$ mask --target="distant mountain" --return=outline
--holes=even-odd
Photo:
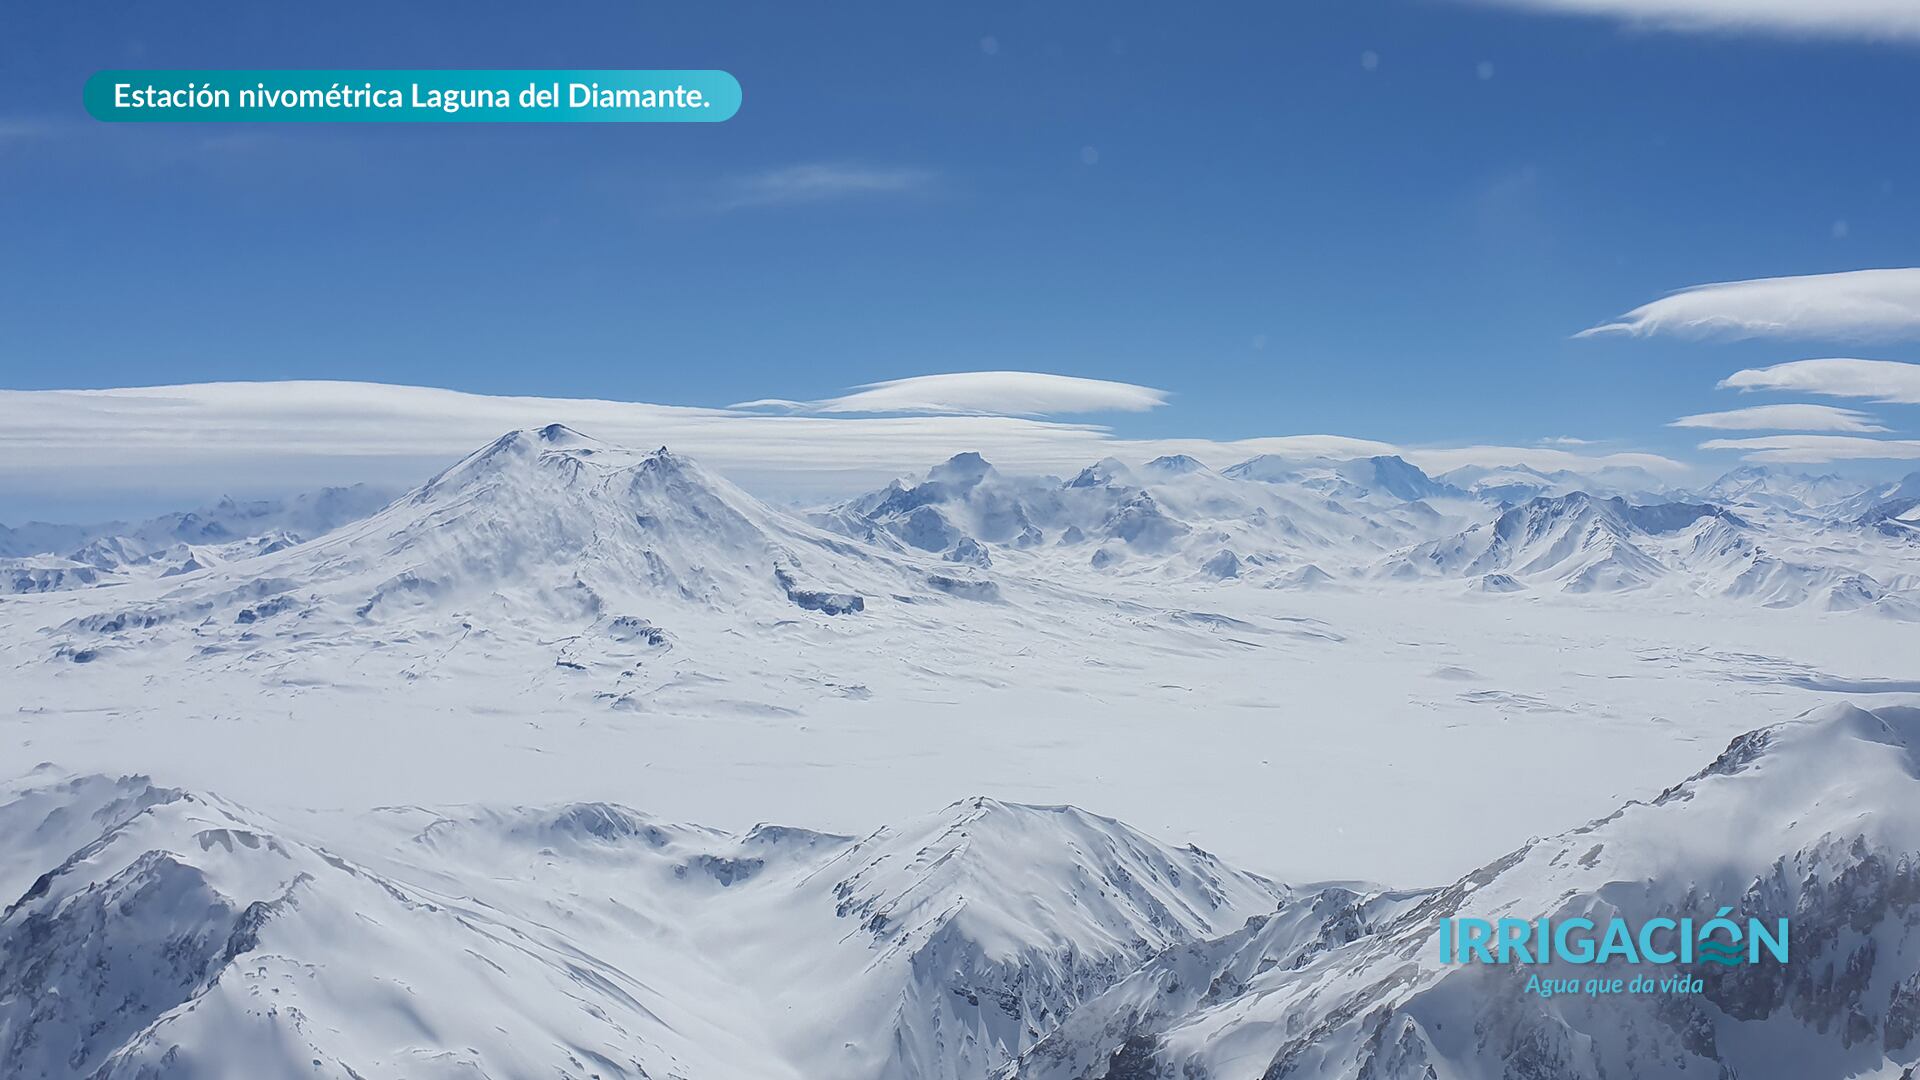
[[[1538,497],[1504,511],[1492,522],[1474,526],[1454,536],[1421,545],[1390,563],[1392,570],[1476,577],[1495,573],[1518,579],[1549,581],[1570,592],[1615,591],[1645,587],[1670,570],[1641,540],[1675,533],[1700,520],[1725,516],[1717,507],[1679,502],[1636,507],[1618,498],[1603,499],[1580,491],[1556,498]]]
[[[1168,457],[1137,466],[1106,458],[1069,477],[1007,475],[976,453],[960,453],[925,474],[800,516],[766,506],[676,454],[642,454],[557,427],[509,435],[388,508],[368,489],[335,489],[283,501],[223,502],[95,536],[64,552],[0,561],[0,593],[44,593],[165,579],[187,587],[173,606],[207,604],[193,594],[223,591],[255,618],[316,609],[286,593],[361,576],[338,602],[356,619],[377,621],[393,610],[444,609],[477,588],[497,602],[535,602],[560,618],[649,618],[635,611],[664,597],[707,610],[777,611],[789,604],[828,614],[854,614],[882,596],[994,599],[1014,582],[1099,594],[1102,578],[1136,578],[1282,589],[1314,588],[1356,579],[1502,576],[1495,593],[1528,587],[1577,592],[1641,588],[1663,579],[1771,605],[1920,613],[1905,566],[1916,534],[1900,484],[1844,498],[1845,482],[1747,466],[1712,485],[1737,500],[1725,530],[1695,538],[1678,535],[1720,503],[1666,500],[1643,502],[1566,485],[1591,479],[1525,468],[1456,470],[1440,481],[1394,455],[1344,460],[1256,457],[1217,473],[1192,458]],[[135,622],[173,621],[128,600]],[[496,594],[489,583],[506,579],[524,586]],[[1886,497],[1845,518],[1864,496]],[[522,569],[542,566],[538,589]],[[1865,531],[1880,547],[1855,543]]]
[[[924,481],[901,481],[808,516],[814,525],[893,550],[926,552],[951,562],[1007,569],[1006,559],[1018,555],[1024,565],[1067,559],[1105,574],[1145,574],[1201,580],[1247,579],[1283,586],[1308,557],[1368,558],[1444,529],[1450,519],[1419,500],[1463,496],[1395,457],[1308,465],[1259,459],[1217,474],[1192,458],[1164,457],[1136,468],[1111,458],[1093,464],[1068,479],[1009,476],[969,453],[932,470]]]
[[[1148,462],[1143,467],[1144,471],[1153,476],[1174,476],[1211,471],[1205,464],[1190,456],[1182,454],[1161,456]]]
[[[1320,494],[1338,498],[1384,497],[1406,502],[1434,498],[1463,498],[1467,493],[1450,484],[1437,481],[1398,456],[1387,455],[1340,460],[1302,459],[1264,454],[1222,470],[1224,475],[1237,479],[1297,485]]]
[[[1475,496],[1498,504],[1512,505],[1538,497],[1554,497],[1581,492],[1605,498],[1618,497],[1632,503],[1648,504],[1670,501],[1679,495],[1667,481],[1646,469],[1632,466],[1603,466],[1588,471],[1562,470],[1545,471],[1524,465],[1490,466],[1471,465],[1454,469],[1439,477],[1440,481],[1465,489]]]
[[[1817,476],[1760,465],[1745,465],[1730,471],[1700,491],[1701,497],[1709,501],[1734,506],[1749,506],[1810,512],[1818,512],[1857,497],[1865,490],[1865,485],[1831,474]]]
[[[912,549],[936,554],[949,553],[963,540],[1021,549],[1039,546],[1070,525],[1091,521],[1111,510],[1118,497],[1106,486],[1090,482],[1070,487],[1053,478],[1006,478],[976,453],[962,453],[931,470],[923,483],[894,482],[887,487],[810,516],[810,520],[822,527],[898,549]]]
[[[0,594],[57,591],[123,583],[143,578],[172,576],[269,553],[309,540],[365,517],[388,504],[393,492],[364,485],[320,489],[288,498],[241,501],[226,498],[199,510],[165,514],[134,525],[116,522],[84,526],[63,526],[32,523],[17,529],[0,528]]]
[[[1914,472],[1891,484],[1876,485],[1834,507],[1833,512],[1836,517],[1872,527],[1901,539],[1913,539],[1906,527],[1913,519],[1912,510],[1920,504],[1920,472]]]
[[[1627,591],[1655,587],[1744,600],[1772,607],[1812,606],[1831,611],[1867,610],[1903,621],[1920,621],[1920,602],[1900,572],[1883,570],[1875,561],[1840,554],[1850,548],[1829,542],[1818,524],[1808,539],[1778,533],[1779,521],[1750,520],[1731,510],[1706,503],[1672,502],[1643,505],[1576,492],[1555,498],[1538,497],[1504,510],[1497,518],[1382,560],[1375,572],[1388,577],[1418,578],[1436,575],[1475,579],[1474,592],[1502,593],[1545,588],[1574,593]],[[1754,513],[1777,514],[1778,508],[1758,507]]]
[[[97,536],[118,534],[128,531],[130,527],[124,522],[112,522],[89,525],[60,524],[32,521],[16,527],[0,524],[0,558],[16,558],[69,551],[82,545]]]

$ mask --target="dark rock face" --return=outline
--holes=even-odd
[[[1165,1075],[1155,1061],[1155,1054],[1158,1040],[1145,1035],[1135,1035],[1127,1038],[1109,1060],[1104,1080],[1157,1080]]]
[[[831,615],[837,615],[865,611],[865,600],[859,594],[799,588],[790,573],[782,569],[775,569],[776,580],[790,601],[804,609]]]
[[[965,599],[988,601],[999,598],[998,587],[993,581],[979,578],[961,577],[942,574],[931,574],[926,579],[929,586],[943,593]]]
[[[944,561],[973,566],[983,569],[990,568],[992,564],[990,556],[986,547],[970,537],[962,537],[952,549],[943,555]]]

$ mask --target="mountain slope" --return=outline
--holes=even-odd
[[[1920,820],[1909,809],[1920,794],[1920,710],[1894,707],[1870,712],[1841,704],[1737,739],[1708,768],[1653,800],[1516,851],[1438,891],[1354,908],[1350,939],[1313,956],[1262,941],[1260,926],[1203,948],[1167,953],[1083,1009],[1004,1073],[1027,1080],[1090,1076],[1121,1078],[1460,1080],[1724,1077],[1757,1080],[1846,1075],[1897,1076],[1920,1055]],[[1791,961],[1722,968],[1700,961],[1686,965],[1446,965],[1439,961],[1436,930],[1440,918],[1592,918],[1712,917],[1720,907],[1768,922],[1791,918]],[[1678,969],[1702,979],[1698,994],[1542,995],[1527,992],[1528,978],[1671,976]]]
[[[740,835],[669,823],[611,804],[439,811],[405,808],[287,823],[207,795],[156,787],[144,777],[66,777],[43,769],[5,791],[0,820],[36,842],[6,849],[0,868],[16,883],[43,866],[0,920],[0,1077],[128,1077],[357,1075],[768,1078],[832,1075],[877,1080],[977,1080],[1158,950],[1215,936],[1275,906],[1290,890],[1080,811],[973,799],[863,841],[767,825]]]
[[[769,622],[798,615],[857,616],[874,597],[992,599],[996,586],[967,567],[931,568],[836,538],[766,506],[694,464],[664,450],[646,454],[602,444],[557,425],[505,435],[369,517],[309,542],[217,566],[143,592],[127,589],[79,598],[94,609],[60,623],[53,635],[61,655],[92,660],[132,648],[182,643],[189,634],[202,655],[222,641],[254,648],[323,636],[352,641],[404,630],[442,638],[537,629],[549,640],[586,633],[620,653],[631,626],[656,626],[671,613],[693,618],[735,614]]]
[[[1439,889],[1396,892],[1355,885],[1288,889],[1078,810],[971,799],[862,840],[765,825],[740,834],[666,822],[611,804],[273,816],[139,778],[68,777],[43,768],[0,792],[0,826],[29,840],[0,852],[0,883],[26,884],[0,920],[0,1077],[511,1075],[888,1080],[1009,1078],[1435,1080],[1898,1076],[1920,1053],[1920,735],[1920,709],[1838,706],[1737,738],[1711,765],[1652,800],[1519,849]],[[1439,918],[1710,918],[1721,907],[1755,918],[1792,920],[1792,962],[1737,965],[1442,964],[1434,935]],[[1635,975],[1697,975],[1698,993],[1541,996],[1527,980]]]
[[[1556,498],[1537,497],[1505,511],[1491,523],[1474,526],[1456,536],[1422,545],[1394,561],[1391,567],[1415,572],[1470,576],[1503,574],[1524,580],[1550,582],[1569,592],[1612,591],[1645,587],[1670,570],[1643,542],[1647,537],[1675,532],[1699,519],[1719,515],[1717,508],[1696,504],[1672,503],[1635,507],[1618,498],[1600,499],[1580,491]]]

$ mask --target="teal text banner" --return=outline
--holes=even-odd
[[[741,86],[731,74],[718,70],[104,70],[87,79],[84,104],[94,119],[112,122],[720,122],[732,117],[741,105]]]

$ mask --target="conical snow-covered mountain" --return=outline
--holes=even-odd
[[[666,450],[640,453],[600,443],[558,424],[537,430],[512,432],[456,464],[382,512],[290,557],[286,568],[304,581],[351,578],[369,571],[388,576],[370,587],[362,608],[372,618],[431,598],[520,591],[526,604],[550,602],[595,613],[622,602],[665,600],[700,607],[785,603],[830,614],[857,612],[866,595],[900,588],[914,577],[914,568],[894,562],[872,560],[766,506],[698,465]]]
[[[635,626],[658,624],[666,611],[691,617],[725,612],[768,621],[806,612],[827,616],[857,616],[874,597],[991,598],[995,586],[968,567],[927,566],[834,537],[762,504],[729,483],[666,449],[645,453],[609,446],[555,424],[501,437],[379,511],[311,542],[285,546],[168,581],[75,597],[84,611],[55,626],[54,636],[67,655],[90,660],[113,651],[193,637],[197,649],[227,637],[251,642],[373,633],[405,627],[427,634],[504,631],[516,625],[569,634],[590,626],[597,636],[630,640]]]

